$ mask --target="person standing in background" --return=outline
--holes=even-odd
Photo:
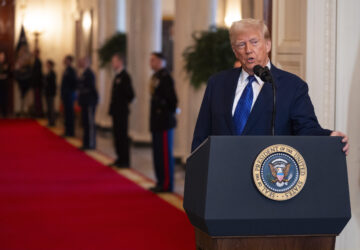
[[[34,54],[34,60],[32,72],[32,85],[34,93],[34,116],[37,117],[42,117],[43,115],[42,95],[43,81],[42,63],[40,59],[40,51],[39,49],[35,49]]]
[[[10,70],[9,66],[6,61],[6,57],[5,53],[1,51],[0,54],[0,114],[3,118],[7,117],[8,106],[7,107],[8,102],[8,98],[9,80],[9,74]]]
[[[98,94],[96,88],[95,80],[95,76],[93,72],[90,67],[91,63],[89,57],[85,57],[79,60],[79,67],[82,71],[78,84],[78,101],[81,108],[81,112],[83,131],[83,144],[80,150],[90,150],[96,148],[96,135],[95,114],[96,106],[98,102]]]
[[[72,65],[74,59],[71,55],[67,55],[64,60],[65,70],[63,74],[61,86],[61,99],[63,103],[64,107],[64,118],[65,132],[63,136],[73,137],[74,135],[75,127],[74,129],[75,124],[74,103],[76,96],[75,92],[77,85],[77,79],[76,72]]]
[[[128,168],[130,165],[130,154],[128,130],[129,104],[133,100],[135,95],[133,90],[131,78],[125,68],[125,56],[120,53],[113,55],[111,63],[116,75],[113,81],[109,114],[112,116],[114,137],[114,141],[117,157],[116,161],[109,165],[121,168]]]
[[[153,52],[151,55],[150,66],[154,73],[151,79],[150,91],[151,97],[150,124],[150,128],[152,135],[152,144],[154,165],[156,174],[157,182],[155,187],[150,188],[151,191],[156,193],[161,192],[173,192],[174,161],[173,152],[173,143],[174,129],[176,126],[176,119],[175,117],[178,100],[176,94],[173,79],[170,74],[165,68],[166,62],[162,53]]]
[[[28,92],[31,87],[32,71],[32,66],[31,64],[32,60],[32,56],[29,50],[28,45],[24,45],[19,48],[17,55],[16,61],[14,67],[14,77],[18,83],[20,91],[21,97],[20,117],[25,115],[25,109],[27,110],[28,109],[25,104],[25,100]]]
[[[54,71],[54,62],[51,60],[47,60],[46,64],[47,74],[45,75],[44,88],[44,93],[46,101],[47,107],[48,126],[51,127],[55,126],[55,116],[54,103],[54,99],[56,95],[56,75]]]

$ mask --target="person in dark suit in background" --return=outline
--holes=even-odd
[[[152,135],[152,144],[154,165],[156,174],[157,182],[155,187],[150,188],[150,190],[156,193],[161,192],[173,192],[174,161],[173,152],[173,143],[174,129],[176,126],[176,119],[175,117],[177,105],[177,98],[173,79],[170,74],[165,68],[166,62],[162,53],[152,52],[150,60],[150,66],[154,73],[151,79],[150,90],[151,98],[150,121],[150,128]]]
[[[44,79],[43,78],[42,63],[40,59],[40,51],[39,49],[35,49],[34,54],[34,60],[32,72],[32,85],[34,93],[34,116],[37,117],[42,117],[43,115],[43,104],[42,99],[43,87],[43,83]]]
[[[130,165],[130,154],[128,130],[129,104],[133,100],[135,95],[133,90],[131,78],[125,68],[125,58],[121,53],[113,55],[111,63],[116,75],[113,81],[113,83],[109,113],[112,117],[114,137],[114,141],[117,157],[116,161],[109,165],[121,168],[128,168]]]
[[[65,132],[63,136],[73,137],[74,135],[75,127],[74,129],[75,123],[74,104],[75,98],[76,100],[76,95],[75,91],[77,87],[77,79],[76,72],[72,65],[74,59],[71,55],[67,55],[64,60],[65,70],[63,74],[61,86],[61,99],[63,103],[64,109],[64,118]]]
[[[98,102],[98,93],[96,89],[95,76],[93,72],[90,67],[91,62],[89,57],[85,57],[79,60],[79,68],[83,71],[79,79],[78,88],[78,102],[81,108],[81,112],[83,129],[83,144],[81,148],[83,150],[88,150],[96,148],[96,135],[95,114],[96,106]]]
[[[10,67],[6,60],[6,56],[4,52],[0,51],[0,113],[4,118],[7,117],[8,109],[8,95],[9,87]]]
[[[276,85],[277,94],[275,126],[275,135],[310,135],[339,136],[343,137],[342,141],[345,145],[343,150],[347,155],[349,147],[347,136],[342,133],[321,128],[316,117],[308,92],[308,85],[297,76],[279,69],[272,65],[268,56],[271,49],[271,43],[269,31],[263,21],[252,19],[245,19],[233,23],[230,29],[230,38],[233,51],[243,67],[231,69],[215,74],[209,79],[198,117],[193,137],[192,152],[210,135],[271,135],[272,128],[272,107],[273,95],[271,83],[265,83],[253,73],[254,66],[259,65],[263,67],[267,66],[270,70]]]
[[[45,75],[44,82],[44,93],[46,101],[47,107],[48,126],[50,127],[55,126],[55,116],[54,101],[56,94],[57,90],[56,81],[56,75],[54,71],[54,62],[51,60],[47,60],[46,64],[47,74]]]

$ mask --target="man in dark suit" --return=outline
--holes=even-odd
[[[174,86],[174,82],[170,74],[165,68],[166,64],[164,57],[161,53],[153,52],[150,61],[150,65],[154,73],[151,79],[150,91],[151,99],[150,129],[152,134],[152,138],[153,158],[157,181],[157,183],[155,187],[150,188],[150,190],[157,193],[160,192],[173,192],[173,186],[174,165],[173,148],[173,143],[174,129],[176,125],[175,115],[177,106],[177,98]]]
[[[56,75],[54,71],[54,63],[51,59],[46,62],[47,73],[44,79],[45,79],[44,83],[45,83],[44,89],[44,93],[46,101],[47,106],[48,126],[53,127],[51,126],[55,126],[55,116],[54,103],[54,99],[56,95],[56,88],[57,90],[56,81]]]
[[[8,105],[8,92],[10,80],[10,68],[7,62],[7,59],[5,53],[6,52],[0,51],[0,116],[1,114],[3,118],[7,117]]]
[[[79,79],[78,86],[78,102],[81,108],[81,113],[83,129],[83,146],[79,149],[86,150],[96,149],[96,133],[95,116],[95,112],[96,106],[98,102],[98,94],[96,89],[95,80],[95,76],[93,72],[90,67],[90,58],[86,57],[79,60],[79,68],[83,71]]]
[[[221,72],[212,76],[209,80],[200,110],[193,137],[192,152],[210,135],[271,135],[273,93],[271,84],[263,82],[260,78],[254,75],[253,69],[255,65],[269,68],[276,84],[277,96],[275,126],[275,135],[308,135],[341,136],[345,144],[343,151],[348,154],[348,137],[342,133],[321,128],[314,112],[314,108],[309,97],[307,84],[295,75],[276,68],[270,61],[268,55],[271,49],[270,35],[266,26],[263,21],[251,19],[246,19],[232,23],[230,30],[230,38],[234,54],[243,67]]]
[[[131,78],[125,68],[125,59],[124,55],[120,54],[115,54],[112,58],[112,66],[116,74],[115,79],[114,77],[111,96],[111,100],[109,113],[112,117],[113,124],[114,140],[115,147],[117,155],[117,158],[115,162],[110,165],[120,168],[128,168],[130,165],[130,155],[128,131],[128,127],[129,105],[133,99],[135,95],[133,90]]]
[[[64,136],[74,137],[75,118],[74,109],[74,102],[76,98],[75,91],[77,87],[77,78],[75,69],[72,66],[73,60],[72,56],[69,55],[65,57],[64,62],[66,68],[63,74],[61,88],[61,99],[63,103],[64,109],[64,119],[65,131]]]
[[[43,115],[42,95],[43,81],[42,63],[40,59],[40,51],[39,49],[35,49],[34,54],[34,62],[32,72],[32,84],[34,92],[34,113],[35,117],[42,117]]]

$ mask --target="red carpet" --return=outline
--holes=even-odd
[[[0,249],[87,249],[153,249],[180,250],[195,249],[195,243],[193,229],[185,214],[148,191],[145,190],[89,157],[34,121],[28,120],[0,120]]]

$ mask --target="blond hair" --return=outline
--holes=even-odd
[[[231,26],[229,31],[230,39],[231,44],[233,45],[238,34],[246,29],[253,28],[251,29],[256,29],[262,32],[263,36],[265,40],[271,40],[270,33],[266,25],[263,20],[261,20],[249,18],[250,19],[241,19],[243,20],[233,22]]]

